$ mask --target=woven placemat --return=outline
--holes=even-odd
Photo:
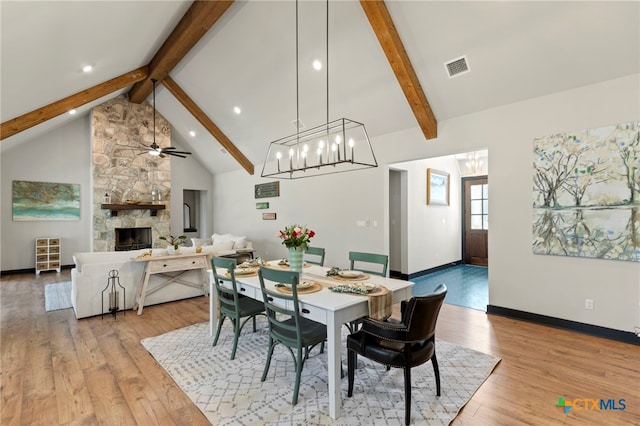
[[[319,283],[314,282],[311,286],[304,288],[298,288],[297,294],[305,294],[314,293],[322,290],[323,286]],[[278,286],[280,287],[276,287],[276,290],[284,294],[292,294],[292,290],[289,288],[285,286]]]

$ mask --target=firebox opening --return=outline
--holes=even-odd
[[[152,232],[150,227],[143,228],[115,228],[115,251],[124,251],[148,248],[152,248]]]

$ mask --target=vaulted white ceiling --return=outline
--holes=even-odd
[[[387,6],[435,116],[439,121],[527,99],[640,72],[640,3],[636,1],[568,2],[508,1],[387,1]],[[1,0],[1,55],[0,118],[4,122],[147,64],[190,6],[190,1],[114,1],[42,2]],[[270,141],[295,133],[296,92],[295,1],[236,1],[170,74],[179,85],[254,164],[258,175]],[[331,1],[329,7],[329,120],[345,117],[364,123],[371,137],[417,126],[417,122],[358,1]],[[308,128],[325,123],[327,116],[327,70],[315,71],[310,64],[317,58],[325,62],[326,40],[325,1],[301,1],[299,5],[299,118]],[[157,87],[157,110],[173,124],[175,141],[184,148],[190,149],[213,174],[242,168],[230,155],[219,152],[220,145],[163,86]],[[76,116],[64,115],[1,141],[3,151],[89,112],[91,107],[128,90],[123,90],[79,108]],[[466,54],[471,72],[450,79],[443,63]],[[94,65],[94,72],[85,75],[81,69],[86,64]],[[239,116],[232,111],[235,105],[243,110]],[[196,138],[189,136],[189,130],[196,130]]]

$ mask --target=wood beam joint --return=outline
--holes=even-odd
[[[360,0],[361,5],[396,77],[415,116],[419,125],[427,139],[437,138],[437,121],[428,101],[391,17],[384,2],[380,0]]]

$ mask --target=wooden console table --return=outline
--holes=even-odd
[[[203,289],[205,296],[208,292],[208,276],[207,272],[208,264],[207,260],[208,256],[206,253],[195,253],[191,254],[163,256],[152,256],[140,258],[133,258],[132,260],[147,263],[143,275],[142,280],[137,290],[133,309],[137,309],[137,314],[141,315],[144,305],[144,300],[147,295],[151,294],[172,283],[177,283],[188,286]],[[201,278],[199,283],[195,283],[181,278],[187,271],[201,269]],[[168,279],[153,288],[149,289],[148,287],[150,276],[156,274],[161,275]],[[178,272],[174,275],[169,274],[171,272]]]

